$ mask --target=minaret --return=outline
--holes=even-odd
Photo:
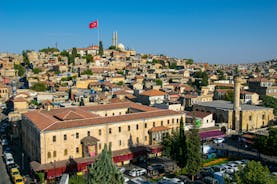
[[[239,132],[241,131],[240,114],[241,109],[240,104],[240,94],[241,80],[239,76],[235,76],[234,83],[235,92],[234,93],[234,101],[233,105],[234,104],[233,108],[234,112],[234,121],[235,129],[238,133]]]
[[[116,49],[118,46],[118,34],[119,33],[115,32],[115,43]]]
[[[115,46],[115,32],[113,32],[112,39],[112,46]]]

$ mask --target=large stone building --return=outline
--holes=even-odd
[[[60,174],[65,171],[65,165],[69,159],[73,159],[78,164],[82,163],[83,170],[102,150],[105,144],[110,145],[112,149],[114,161],[120,164],[128,163],[136,154],[139,149],[141,155],[143,155],[141,151],[153,150],[159,143],[166,134],[178,129],[181,116],[185,118],[184,113],[150,107],[130,102],[121,103],[80,107],[46,110],[36,110],[23,114],[22,127],[22,139],[23,147],[28,156],[33,162],[32,166],[33,170],[47,172],[47,178],[54,174],[49,171],[54,168],[52,163],[55,163],[55,169],[59,168],[61,170],[55,172]],[[78,170],[82,169],[78,165]]]

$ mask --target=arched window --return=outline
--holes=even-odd
[[[53,157],[56,157],[56,151],[53,152]]]

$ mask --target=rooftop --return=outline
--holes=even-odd
[[[215,101],[205,102],[200,102],[196,104],[199,105],[209,107],[213,107],[218,109],[227,110],[233,110],[233,103],[229,101],[217,100],[213,100]],[[240,105],[242,110],[260,110],[273,109],[271,108],[264,107],[260,106],[257,106],[245,104],[242,104]]]
[[[58,109],[48,110],[50,111],[44,110],[36,110],[27,112],[23,114],[24,117],[29,119],[40,131],[48,131],[78,127],[95,125],[98,124],[113,123],[132,120],[149,118],[156,117],[175,115],[181,115],[181,113],[169,110],[165,110],[146,106],[130,102],[123,102],[121,103],[116,103],[103,105],[99,105],[80,107],[75,107]],[[104,110],[119,109],[123,108],[130,109],[135,109],[139,112],[122,115],[116,116],[99,116],[93,112]]]

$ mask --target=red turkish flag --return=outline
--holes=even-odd
[[[89,24],[89,28],[91,29],[99,27],[98,26],[98,21],[96,21],[98,20],[94,21]]]

